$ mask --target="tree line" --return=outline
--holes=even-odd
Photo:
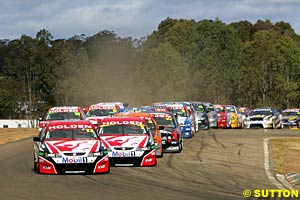
[[[195,100],[249,107],[273,106],[282,109],[293,107],[300,107],[300,38],[286,21],[273,23],[269,20],[258,20],[253,24],[248,21],[241,21],[227,24],[218,19],[214,20],[205,19],[200,21],[168,18],[160,22],[156,31],[144,38],[134,39],[129,37],[121,38],[112,31],[101,31],[91,37],[83,34],[73,36],[68,39],[54,39],[51,33],[44,29],[38,31],[35,38],[23,34],[20,39],[10,40],[4,39],[0,40],[0,118],[22,118],[27,117],[33,119],[43,115],[50,106],[75,105],[85,106],[102,101],[122,101],[134,106],[145,105],[158,101],[176,101]]]

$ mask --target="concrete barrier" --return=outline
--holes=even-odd
[[[38,124],[38,120],[27,120],[23,119],[25,120],[19,119],[13,119],[9,120],[4,119],[0,120],[0,128],[36,128]]]

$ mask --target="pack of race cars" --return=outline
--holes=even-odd
[[[85,109],[78,106],[66,106],[50,108],[44,117],[39,119],[39,135],[33,138],[34,144],[33,166],[37,173],[48,174],[89,173],[95,174],[100,173],[109,173],[111,166],[142,166],[140,167],[156,166],[157,162],[157,158],[161,158],[165,152],[180,153],[183,149],[183,140],[187,138],[192,138],[196,132],[202,129],[206,130],[212,128],[267,128],[300,127],[300,109],[288,109],[280,113],[276,108],[259,108],[252,110],[246,107],[238,107],[231,105],[220,105],[203,102],[192,101],[188,102],[156,102],[149,106],[135,107],[136,108],[124,107],[123,102],[102,102],[91,105]]]

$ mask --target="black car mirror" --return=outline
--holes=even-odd
[[[40,137],[36,136],[34,138],[33,136],[33,141],[39,142],[40,141]]]

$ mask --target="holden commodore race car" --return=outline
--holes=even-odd
[[[242,115],[239,113],[238,112],[236,106],[230,105],[214,105],[215,108],[217,112],[218,118],[218,127],[221,128],[243,128],[244,125]]]
[[[61,107],[53,107],[49,109],[47,113],[43,118],[39,118],[39,131],[41,131],[45,124],[50,121],[55,121],[62,120],[66,121],[75,120],[83,120],[85,119],[85,115],[81,107],[77,106],[63,106]]]
[[[179,124],[181,128],[183,138],[191,138],[195,135],[194,134],[193,130],[192,125],[193,127],[192,122],[193,124],[191,117],[190,118],[190,113],[185,105],[177,103],[171,103],[165,105],[172,110],[172,111],[176,116]]]
[[[217,112],[216,112],[214,107],[212,103],[207,102],[203,102],[204,105],[207,111],[207,114],[209,122],[209,127],[212,128],[218,128],[218,117]]]
[[[104,118],[109,116],[113,116],[114,114],[119,112],[120,109],[118,105],[114,104],[102,103],[100,103],[98,104],[91,105],[87,110],[86,117],[87,121],[88,119],[92,124],[97,125],[98,125],[99,121]]]
[[[139,117],[146,120],[146,124],[149,129],[149,130],[153,137],[155,143],[156,155],[158,157],[163,157],[163,154],[162,139],[160,130],[162,130],[165,128],[162,126],[158,126],[152,115],[150,113],[140,112],[130,112],[128,113],[119,113],[114,115],[117,116],[126,116]]]
[[[282,116],[278,111],[277,109],[268,107],[264,107],[266,108],[257,108],[253,110],[250,114],[245,120],[246,121],[247,119],[247,123],[244,124],[248,126],[245,128],[274,128],[272,129],[279,128],[283,128],[282,120]]]
[[[173,114],[170,112],[152,112],[151,114],[158,125],[163,127],[165,128],[159,132],[161,132],[162,140],[162,144],[164,152],[173,152],[178,153],[182,151],[183,147],[183,139],[182,135],[181,128]]]
[[[300,109],[298,108],[295,108],[291,109],[286,109],[282,111],[282,121],[283,127],[292,128],[290,129],[298,128],[299,130],[300,126]]]
[[[110,170],[108,152],[103,145],[94,127],[90,122],[83,120],[77,121],[52,121],[46,124],[38,137],[33,137],[34,145],[34,169],[38,172],[36,173],[47,174],[76,173],[108,173]]]
[[[100,123],[99,130],[98,132],[103,143],[108,150],[110,161],[111,166],[155,166],[157,163],[156,156],[156,152],[154,140],[152,135],[149,131],[146,125],[146,120],[139,117],[110,117],[108,118],[104,118]]]
[[[201,129],[208,130],[209,128],[209,121],[207,113],[208,113],[208,112],[204,104],[200,102],[193,102],[193,104],[195,111],[197,122],[196,122],[198,125],[199,129]]]

